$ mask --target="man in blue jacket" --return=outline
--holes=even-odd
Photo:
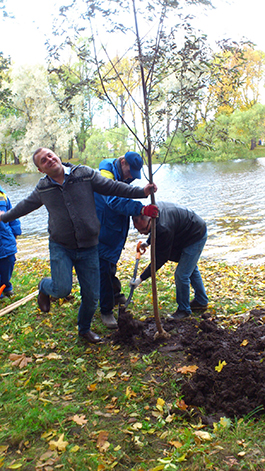
[[[95,193],[95,199],[97,214],[101,224],[99,239],[100,281],[100,301],[101,319],[104,325],[111,329],[117,328],[117,322],[113,314],[113,309],[116,304],[121,304],[125,302],[125,298],[121,291],[121,285],[120,281],[116,276],[116,266],[125,243],[129,228],[130,216],[134,216],[144,214],[153,217],[157,217],[158,213],[156,206],[152,205],[143,206],[142,202],[138,202],[131,199],[112,196],[106,196]],[[102,176],[129,184],[134,180],[141,178],[141,169],[143,165],[142,157],[137,153],[128,151],[125,155],[116,159],[105,159],[99,164],[99,169]]]
[[[0,222],[0,235],[1,239],[0,248],[0,285],[1,287],[4,283],[6,286],[2,294],[6,296],[11,296],[13,293],[13,287],[10,281],[12,276],[16,258],[15,257],[17,250],[16,237],[21,234],[21,225],[19,220],[15,218],[15,220],[7,224]],[[11,202],[4,191],[0,185],[0,211],[6,212],[12,208]]]

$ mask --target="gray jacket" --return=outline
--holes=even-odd
[[[158,202],[157,205],[159,209],[159,218],[156,219],[156,270],[158,270],[168,261],[173,261],[178,262],[180,258],[183,249],[197,242],[205,236],[207,229],[205,221],[193,211],[169,202]],[[149,265],[140,276],[142,280],[145,280],[151,276],[151,265]],[[150,244],[150,235],[146,243]]]
[[[94,191],[104,195],[112,195],[130,198],[145,198],[144,189],[132,186],[103,177],[100,173],[87,166],[80,165],[75,166],[66,162],[65,166],[71,167],[70,175],[66,177],[65,183],[61,185],[51,180],[47,175],[40,180],[30,195],[19,203],[13,208],[0,217],[3,222],[9,222],[27,214],[39,208],[40,206],[45,205],[48,211],[49,216],[48,225],[48,231],[51,239],[67,248],[87,248],[98,244],[98,237],[100,228],[100,224],[97,217],[94,199]]]

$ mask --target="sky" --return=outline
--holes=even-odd
[[[51,36],[52,16],[58,11],[58,4],[67,4],[67,0],[46,0],[41,2],[37,0],[5,0],[9,12],[13,13],[14,19],[0,17],[0,52],[3,52],[4,56],[10,56],[15,65],[44,63],[46,55],[45,38]],[[257,45],[258,49],[265,51],[264,16],[263,11],[263,0],[213,0],[216,9],[200,16],[198,19],[198,25],[202,31],[206,33],[211,41],[218,40],[228,37],[238,40],[244,37],[252,41]]]

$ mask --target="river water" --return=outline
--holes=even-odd
[[[261,264],[265,263],[265,157],[252,160],[240,160],[224,162],[205,162],[193,164],[157,165],[153,166],[154,180],[158,187],[156,195],[156,201],[170,201],[192,209],[206,220],[208,228],[208,241],[203,253],[204,257],[231,263],[241,263]],[[26,216],[21,219],[23,235],[18,239],[18,258],[26,258],[34,256],[47,257],[47,210],[43,207],[38,210]],[[40,177],[39,173],[12,176],[17,184],[12,186],[2,184],[11,200],[13,206],[32,191]],[[135,246],[135,241],[140,235],[131,227],[126,247]],[[139,186],[145,185],[146,181],[143,177]],[[127,252],[123,250],[125,258]]]

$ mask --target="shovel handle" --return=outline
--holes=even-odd
[[[0,296],[4,290],[6,287],[6,286],[4,283],[0,288]]]

